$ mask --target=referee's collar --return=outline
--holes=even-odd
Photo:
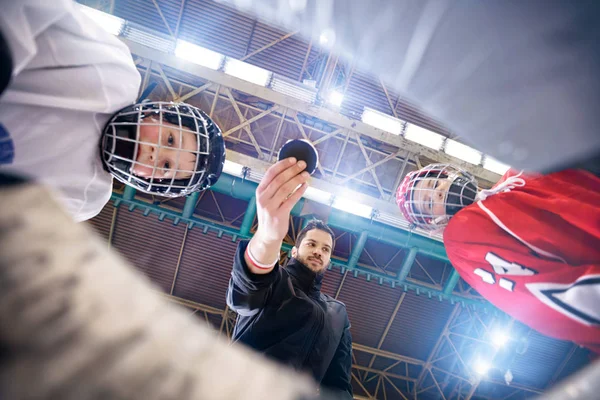
[[[295,258],[291,258],[287,264],[285,268],[291,276],[293,276],[298,283],[301,288],[306,292],[320,291],[324,274],[324,272],[317,273],[313,271]]]

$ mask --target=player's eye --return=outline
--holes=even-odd
[[[174,137],[172,133],[169,133],[169,135],[167,141],[168,145],[171,146],[173,145],[174,141]]]

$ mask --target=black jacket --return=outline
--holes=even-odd
[[[277,265],[270,273],[263,275],[252,274],[248,269],[243,256],[249,242],[241,241],[236,253],[227,295],[227,305],[238,314],[233,338],[275,359],[296,369],[309,372],[324,387],[344,398],[352,398],[351,376],[352,354],[352,340],[350,332],[350,325],[345,305],[320,291],[323,274],[316,274],[301,263],[292,258],[284,269]]]

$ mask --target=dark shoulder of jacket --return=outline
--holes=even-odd
[[[332,303],[336,303],[345,309],[346,309],[346,307],[344,303],[324,293],[321,293],[324,297],[326,301]]]

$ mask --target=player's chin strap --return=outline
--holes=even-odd
[[[524,179],[520,177],[523,173],[523,170],[516,175],[508,178],[503,182],[499,184],[495,187],[491,189],[482,190],[478,193],[476,197],[476,201],[482,201],[486,199],[490,196],[500,193],[508,192],[517,187],[523,187],[526,183]]]

